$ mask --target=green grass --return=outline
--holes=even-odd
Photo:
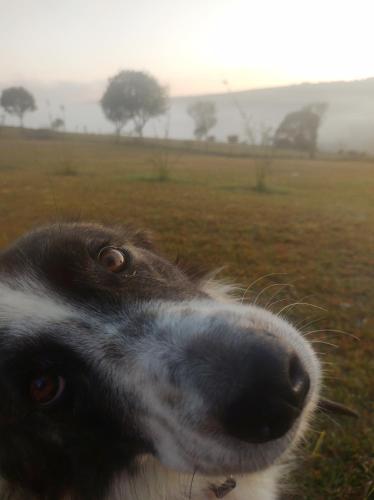
[[[265,286],[287,283],[293,287],[271,286],[260,295],[259,302],[265,305],[278,290],[273,300],[287,299],[274,305],[274,311],[307,295],[306,301],[325,308],[326,312],[307,306],[294,306],[286,311],[289,318],[297,322],[323,317],[306,330],[334,329],[352,333],[361,339],[357,342],[347,335],[330,333],[311,335],[313,341],[323,340],[338,345],[336,349],[324,344],[314,344],[322,360],[333,364],[326,365],[325,394],[355,408],[361,414],[358,421],[336,416],[333,421],[321,415],[316,419],[300,458],[304,463],[294,474],[294,488],[288,499],[368,499],[373,492],[373,451],[374,435],[372,418],[374,394],[374,290],[374,163],[370,161],[339,161],[335,158],[312,161],[295,157],[273,159],[266,193],[256,192],[256,159],[209,154],[181,150],[179,161],[171,166],[167,182],[158,182],[150,157],[155,144],[114,144],[110,139],[87,136],[58,136],[48,140],[20,137],[10,131],[0,134],[0,247],[5,246],[24,231],[38,224],[62,217],[100,220],[106,222],[131,222],[154,231],[160,248],[173,259],[178,253],[207,268],[226,266],[223,275],[246,287],[259,277],[271,273],[286,273],[265,278],[247,292],[246,297],[250,302]],[[67,172],[65,167],[73,165],[73,173]]]

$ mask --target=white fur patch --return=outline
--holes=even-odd
[[[32,282],[26,282],[22,283],[17,283],[17,289],[6,284],[0,283],[0,327],[5,325],[14,328],[15,333],[21,327],[28,328],[33,327],[42,326],[51,321],[58,322],[66,319],[72,317],[73,311],[69,306],[58,300],[49,292],[38,286]]]
[[[212,500],[217,499],[211,488],[212,485],[218,486],[225,482],[228,476],[218,476],[206,477],[196,474],[180,474],[164,467],[156,460],[149,458],[145,458],[138,474],[134,477],[123,474],[116,479],[106,500]],[[235,477],[236,487],[223,498],[229,500],[273,500],[277,499],[276,486],[278,477],[281,472],[281,467],[275,466],[264,471],[244,476]]]

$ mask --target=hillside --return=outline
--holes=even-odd
[[[213,132],[219,137],[224,138],[229,134],[237,133],[243,129],[242,122],[234,102],[236,101],[252,120],[255,125],[266,124],[276,127],[282,119],[286,113],[299,108],[311,102],[322,101],[329,103],[329,108],[320,131],[320,145],[325,149],[354,149],[374,152],[374,78],[351,82],[334,82],[314,84],[306,83],[292,86],[253,90],[235,93],[228,95],[227,93],[202,97],[216,101],[219,115],[219,121]],[[184,116],[186,107],[197,97],[180,97],[173,100],[173,132],[180,137],[188,126],[191,130],[191,121],[188,116]]]
[[[172,97],[170,111],[170,138],[191,138],[193,129],[192,122],[186,111],[187,106],[196,99],[202,98],[216,101],[218,113],[218,122],[212,133],[220,140],[225,140],[228,134],[243,134],[243,124],[234,102],[234,99],[257,126],[264,124],[276,127],[285,114],[311,102],[324,101],[329,102],[329,109],[320,132],[320,147],[326,150],[353,149],[374,152],[374,78],[364,80],[345,82],[334,82],[311,84],[307,83],[289,86],[236,92],[230,95],[226,93],[198,96]],[[67,128],[72,131],[81,131],[86,130],[97,133],[109,133],[112,129],[111,124],[106,121],[98,104],[100,98],[106,82],[99,81],[89,84],[61,83],[49,86],[44,86],[23,82],[36,96],[39,111],[27,117],[27,125],[35,127],[48,126],[49,115],[58,116],[60,112],[59,105],[65,104]],[[150,122],[145,131],[147,135],[162,137],[165,131],[165,121],[161,119]],[[16,122],[7,117],[6,123],[11,124]],[[0,89],[6,85],[0,85]]]

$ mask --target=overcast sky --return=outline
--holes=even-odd
[[[164,84],[168,84],[172,95],[223,92],[222,80],[227,79],[234,90],[307,81],[348,80],[374,76],[374,0],[108,0],[0,0],[0,82],[15,83],[27,81],[49,84],[57,82],[87,82],[101,81],[121,69],[142,69],[150,71]]]

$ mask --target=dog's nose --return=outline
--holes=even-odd
[[[232,393],[234,397],[230,397],[228,402],[224,403],[220,419],[226,433],[231,436],[250,443],[262,443],[276,439],[286,434],[302,411],[310,386],[310,380],[307,372],[297,354],[288,348],[270,338],[253,344],[247,352],[245,361],[246,369],[237,369],[236,389]]]

